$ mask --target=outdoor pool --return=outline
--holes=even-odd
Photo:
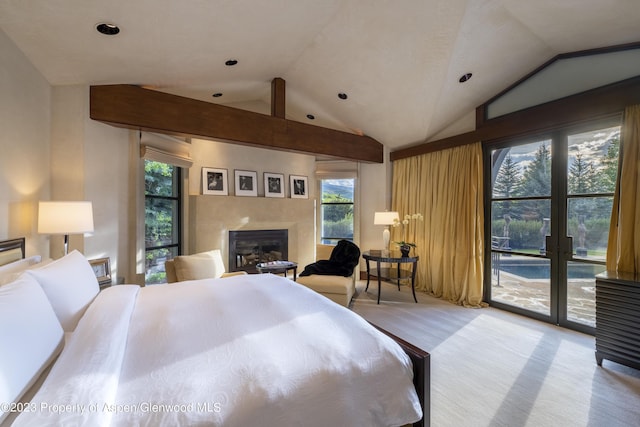
[[[542,279],[549,278],[550,274],[550,261],[534,259],[528,260],[524,259],[510,260],[503,258],[500,260],[499,270],[525,278],[532,279]],[[568,279],[593,279],[594,276],[604,271],[606,267],[602,265],[575,263],[571,263],[568,268]]]

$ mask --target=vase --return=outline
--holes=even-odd
[[[400,250],[402,257],[408,257],[411,249],[411,246],[406,244],[402,245],[400,245]]]

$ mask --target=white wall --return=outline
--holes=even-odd
[[[95,258],[110,257],[113,279],[131,281],[127,274],[134,259],[135,249],[129,247],[129,235],[132,222],[130,205],[134,199],[134,193],[130,185],[130,131],[110,126],[89,119],[89,88],[83,87],[83,97],[86,101],[86,110],[83,116],[85,133],[84,146],[84,198],[93,202],[95,231],[91,236],[85,237],[85,253],[88,257]]]
[[[234,169],[256,171],[258,178],[258,196],[264,197],[263,172],[280,173],[285,174],[286,190],[286,197],[289,197],[289,174],[307,176],[309,180],[309,198],[316,197],[315,188],[313,184],[315,165],[315,158],[309,155],[251,147],[202,139],[192,139],[192,157],[194,162],[189,172],[189,195],[197,195],[202,194],[202,167],[223,168],[228,170],[229,188],[229,194],[234,195]]]
[[[49,160],[50,140],[50,113],[51,92],[49,84],[7,36],[0,29],[0,204],[0,239],[27,237],[26,246],[27,255],[42,254],[48,256],[48,245],[46,237],[37,234],[37,202],[42,199],[48,200],[50,190],[49,182],[50,170]]]
[[[389,151],[385,147],[384,154],[384,164],[361,164],[361,171],[361,249],[364,251],[371,249],[382,249],[383,245],[382,235],[385,227],[373,224],[374,216],[374,212],[381,211],[390,210],[391,206],[392,190],[392,164],[389,160]]]
[[[89,118],[89,87],[82,86],[56,86],[52,90],[51,163],[51,200],[85,200],[93,202],[94,232],[88,236],[74,235],[70,236],[70,249],[79,249],[88,259],[110,257],[113,278],[125,277],[128,266],[129,253],[128,246],[128,203],[130,199],[129,184],[129,131],[120,129],[94,121]],[[58,259],[62,254],[62,245],[59,237],[51,236],[51,256]]]

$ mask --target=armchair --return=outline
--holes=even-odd
[[[172,259],[165,261],[165,269],[167,281],[169,283],[181,281],[202,279],[209,278],[221,278],[244,274],[248,274],[245,271],[226,273],[220,250],[217,249],[209,251],[190,255],[177,256]]]
[[[306,266],[304,270],[298,277],[297,282],[348,308],[355,292],[356,268],[359,262],[360,252],[358,246],[348,240],[340,240],[336,246],[318,244],[316,248],[316,262]]]

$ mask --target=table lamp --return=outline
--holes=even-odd
[[[81,234],[94,231],[92,207],[92,202],[84,201],[40,201],[38,211],[38,232],[42,234],[55,234],[64,235],[64,255],[68,254],[68,243],[70,234]]]
[[[392,212],[387,211],[383,212],[375,212],[374,217],[374,225],[385,225],[385,229],[383,231],[383,240],[384,248],[382,249],[388,250],[390,240],[390,236],[389,225],[393,225],[395,221],[399,221],[399,216],[398,212]]]

